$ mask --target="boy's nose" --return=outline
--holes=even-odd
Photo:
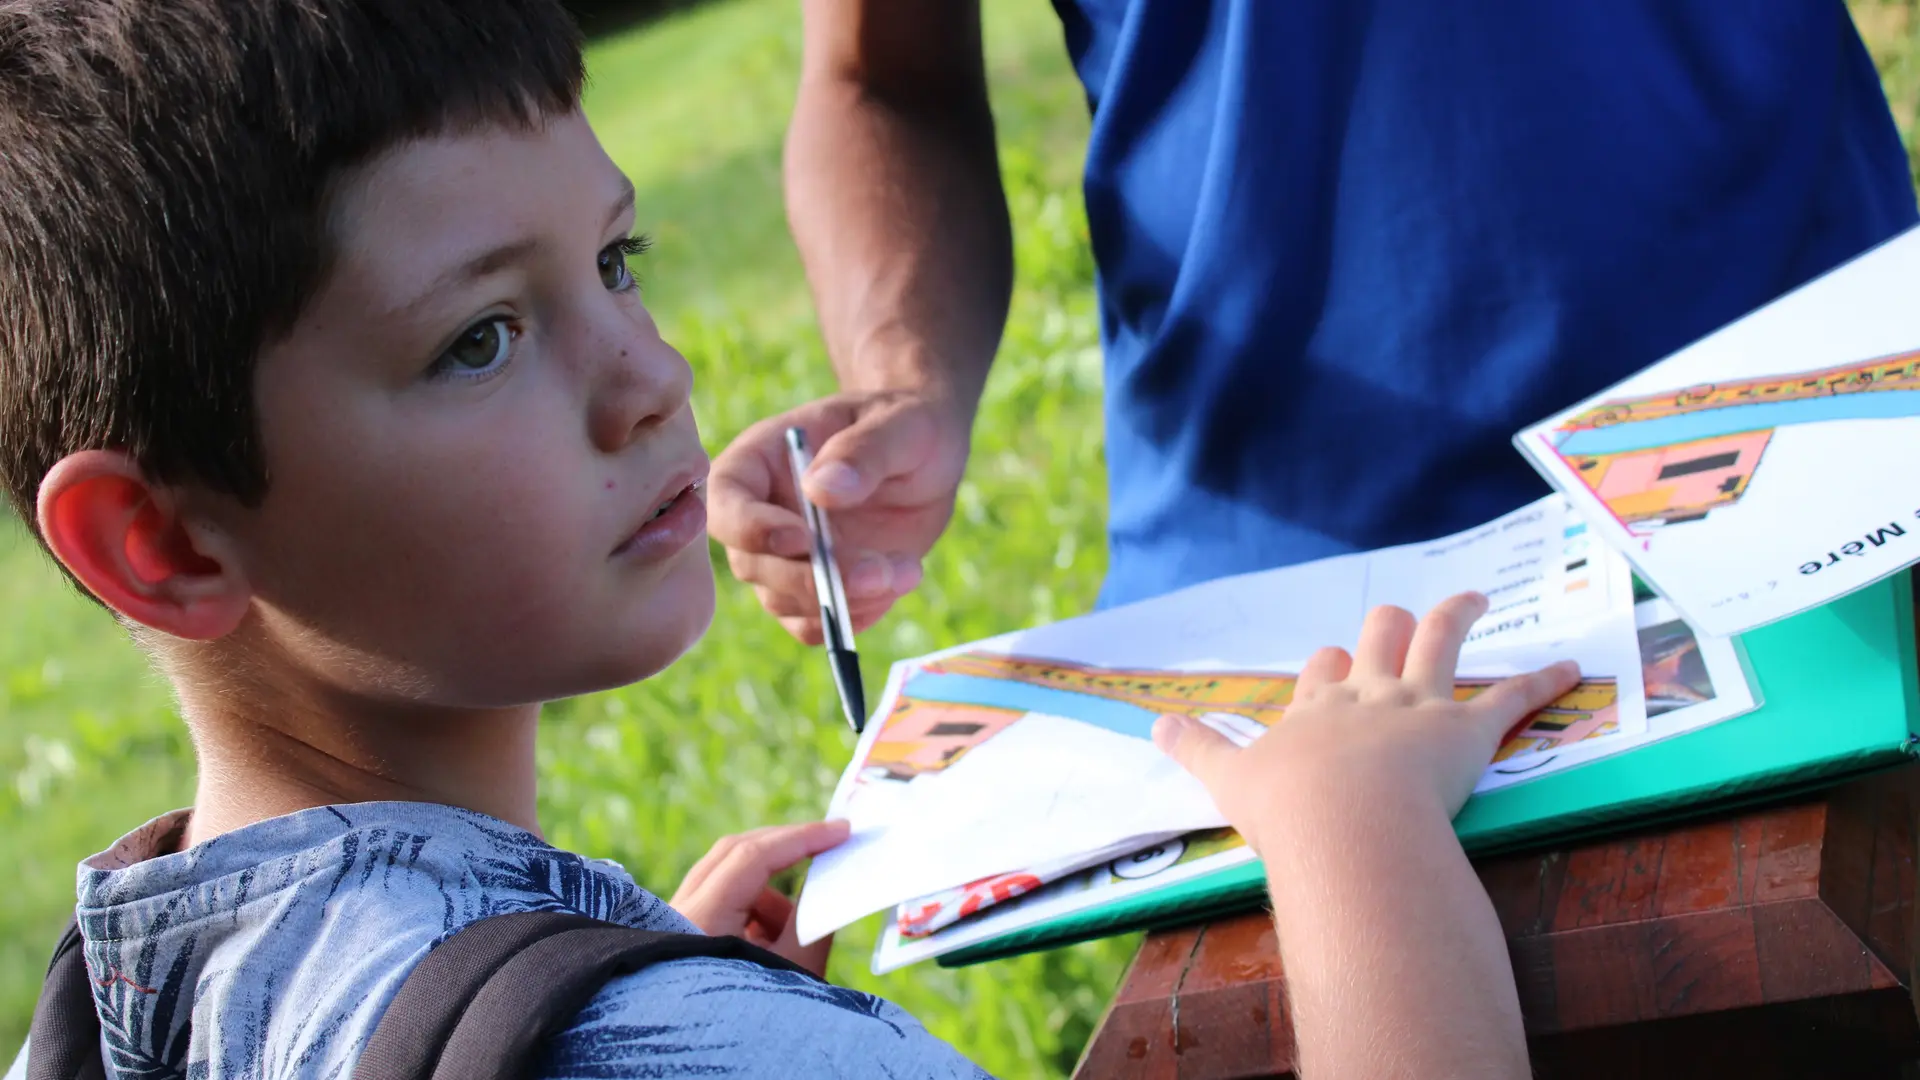
[[[595,447],[606,454],[621,451],[644,433],[675,416],[690,403],[692,375],[689,363],[674,348],[659,337],[649,324],[644,331],[607,344],[609,355],[603,363],[589,412],[589,433]]]

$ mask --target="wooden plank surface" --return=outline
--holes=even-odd
[[[1703,1075],[1699,1070],[1742,1060],[1742,1076],[1794,1076],[1816,1051],[1874,1072],[1920,1056],[1920,1031],[1906,986],[1913,963],[1915,811],[1920,805],[1920,767],[1906,767],[1786,805],[1554,851],[1476,862],[1508,938],[1528,1030],[1541,1076]],[[1081,1064],[1078,1076],[1212,1078],[1289,1075],[1295,1061],[1283,976],[1268,916],[1258,912],[1149,936]],[[1702,1058],[1683,1047],[1699,1041],[1742,1040],[1732,1057]]]

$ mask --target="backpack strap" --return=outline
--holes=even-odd
[[[28,1043],[27,1080],[105,1080],[100,1048],[101,1030],[94,1003],[91,982],[85,966],[84,944],[75,919],[70,920],[56,947],[33,1015]]]
[[[354,1080],[439,1080],[523,1077],[543,1042],[564,1028],[609,979],[656,963],[692,957],[732,958],[814,977],[802,967],[738,938],[642,931],[568,912],[523,912],[485,918],[468,925],[434,947],[409,974],[378,1023],[353,1072]]]

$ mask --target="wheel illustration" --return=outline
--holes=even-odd
[[[1111,865],[1111,871],[1117,877],[1124,879],[1140,879],[1153,876],[1175,865],[1184,853],[1186,845],[1184,839],[1175,839],[1115,860]]]

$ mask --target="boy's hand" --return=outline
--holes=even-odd
[[[1429,806],[1449,818],[1460,809],[1506,733],[1522,720],[1578,683],[1578,665],[1568,662],[1505,680],[1463,703],[1454,699],[1455,670],[1467,630],[1486,611],[1487,599],[1471,592],[1440,603],[1416,627],[1413,615],[1396,607],[1378,607],[1366,618],[1354,656],[1336,647],[1319,650],[1301,672],[1290,707],[1278,723],[1243,749],[1201,723],[1179,716],[1163,716],[1152,731],[1156,743],[1207,787],[1224,817],[1262,854],[1291,816],[1283,802],[1331,784],[1347,796],[1378,794],[1382,804]]]
[[[709,935],[738,936],[823,976],[832,944],[831,936],[802,948],[794,932],[794,902],[769,886],[773,876],[846,840],[850,829],[846,821],[826,821],[763,828],[723,838],[692,868],[668,904]]]
[[[1353,657],[1339,649],[1324,649],[1308,661],[1283,719],[1242,749],[1197,722],[1165,717],[1155,726],[1155,741],[1207,786],[1222,813],[1265,861],[1279,952],[1285,965],[1301,1074],[1371,1077],[1460,1076],[1520,1079],[1530,1075],[1517,993],[1500,923],[1450,824],[1508,730],[1577,683],[1577,667],[1565,663],[1504,681],[1463,703],[1453,699],[1456,664],[1469,626],[1486,611],[1486,598],[1470,594],[1445,600],[1417,625],[1405,610],[1383,606],[1368,615]]]

